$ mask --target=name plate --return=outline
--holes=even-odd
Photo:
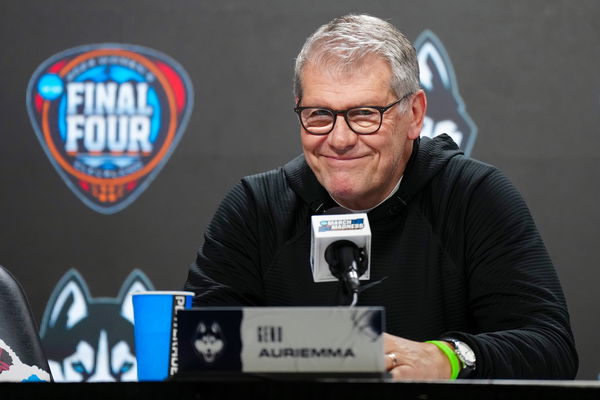
[[[196,308],[179,311],[177,332],[179,372],[210,371],[271,372],[384,372],[383,333],[384,312],[382,307],[247,307],[243,308]]]

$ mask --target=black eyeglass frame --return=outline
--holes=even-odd
[[[297,105],[293,110],[297,114],[300,124],[307,133],[312,135],[319,136],[327,135],[334,129],[337,119],[337,115],[342,114],[348,126],[355,134],[362,135],[371,135],[377,133],[381,127],[383,120],[383,114],[391,108],[411,96],[415,92],[409,92],[396,101],[385,106],[364,106],[354,107],[344,110],[336,110],[325,107],[309,107],[297,106],[302,101],[299,98]],[[377,127],[374,131],[366,133],[355,131],[351,125],[348,117],[348,113],[353,110],[363,109],[365,108],[371,108],[379,111],[380,115],[379,125]],[[307,129],[302,121],[301,112],[307,109],[325,110],[329,112],[333,115],[333,122],[330,130],[323,133],[314,133]]]

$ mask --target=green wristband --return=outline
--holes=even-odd
[[[457,356],[450,346],[443,342],[442,341],[432,340],[425,343],[431,343],[438,347],[441,351],[445,354],[449,361],[451,366],[451,375],[450,379],[453,380],[457,379],[459,373],[461,369],[459,360]]]

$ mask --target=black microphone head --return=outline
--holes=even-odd
[[[352,263],[352,259],[346,260],[347,257],[352,255],[353,250],[358,248],[355,243],[348,240],[339,240],[331,243],[326,249],[324,255],[326,261],[333,276],[334,276],[338,279],[342,279],[345,272],[346,272],[348,265]]]
[[[358,247],[354,242],[347,240],[339,240],[330,244],[326,249],[324,255],[325,259],[329,266],[332,275],[341,280],[354,260],[356,264],[358,276],[364,274],[368,266],[368,260],[367,255],[364,249]]]

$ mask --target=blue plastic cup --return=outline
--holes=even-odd
[[[175,374],[178,368],[177,339],[177,310],[191,308],[194,292],[174,291],[146,291],[146,292],[133,293],[135,350],[136,354],[138,381],[160,381]]]

